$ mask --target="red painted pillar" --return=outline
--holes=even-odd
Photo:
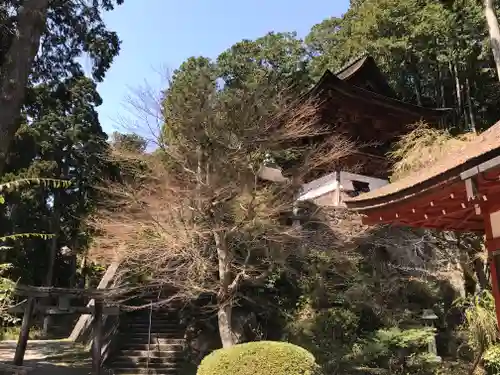
[[[499,273],[500,269],[498,267],[500,264],[500,254],[494,254],[498,251],[500,251],[500,238],[493,238],[493,232],[490,213],[492,211],[485,211],[483,215],[485,229],[486,239],[486,246],[488,254],[488,258],[490,265],[490,271],[492,286],[492,293],[494,297],[495,301],[496,314],[497,318],[497,323],[500,328],[500,284]]]

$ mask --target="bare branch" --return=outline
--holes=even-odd
[[[132,275],[149,275],[141,289],[168,289],[173,293],[164,300],[193,300],[204,294],[216,297],[221,307],[235,300],[242,285],[259,285],[277,269],[294,273],[288,262],[310,252],[339,252],[339,258],[349,257],[349,241],[366,229],[360,225],[354,229],[353,224],[324,225],[322,236],[315,230],[287,225],[287,216],[291,214],[298,187],[313,170],[327,170],[335,167],[354,151],[353,142],[328,130],[318,119],[316,103],[305,103],[297,107],[282,107],[279,117],[265,110],[267,103],[262,103],[259,93],[238,92],[228,98],[206,95],[200,108],[190,108],[170,119],[174,127],[167,129],[171,138],[168,146],[155,154],[115,156],[128,177],[119,184],[110,182],[104,187],[113,199],[113,205],[104,205],[92,220],[99,234],[93,251],[105,255],[113,248],[113,257],[119,257],[123,265],[121,277],[125,286]],[[268,152],[290,154],[291,159],[284,172],[291,177],[286,183],[272,183],[259,180],[258,172]],[[310,221],[319,220],[317,210],[310,213]],[[320,140],[311,146],[306,138]],[[137,294],[138,290],[132,288],[129,293]],[[146,113],[138,103],[137,108]]]

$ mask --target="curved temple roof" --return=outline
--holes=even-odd
[[[376,190],[361,195],[346,201],[347,207],[361,212],[372,210],[393,204],[427,192],[437,187],[441,184],[461,180],[460,174],[492,159],[500,156],[500,121],[475,139],[465,145],[459,150],[425,169],[412,174],[393,183]]]
[[[395,98],[396,94],[388,83],[386,78],[377,65],[374,59],[366,53],[363,54],[352,60],[342,68],[333,73],[334,75],[344,81],[359,87],[366,88],[370,90],[389,97]]]
[[[372,57],[365,54],[351,62],[334,74],[330,70],[326,71],[316,84],[307,92],[303,94],[292,103],[292,107],[297,107],[309,101],[319,100],[322,108],[327,108],[331,105],[338,104],[339,98],[343,97],[357,104],[361,107],[364,103],[384,109],[388,112],[399,114],[401,118],[405,119],[404,123],[408,124],[423,120],[433,123],[438,123],[451,114],[451,108],[429,108],[415,105],[395,99],[395,95]],[[329,93],[336,93],[333,98]],[[376,82],[375,88],[371,83]]]
[[[345,96],[361,101],[378,105],[392,110],[393,111],[400,112],[415,118],[416,122],[421,119],[432,121],[437,121],[448,115],[452,110],[448,108],[442,108],[436,109],[423,107],[404,102],[387,96],[352,85],[336,76],[328,69],[313,88],[301,98],[303,101],[312,97],[316,97],[329,90],[333,90]]]

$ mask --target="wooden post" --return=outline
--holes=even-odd
[[[91,316],[85,314],[80,317],[74,327],[69,337],[70,340],[75,341],[81,336],[84,331],[88,329]],[[109,287],[115,275],[120,264],[119,262],[113,262],[108,268],[105,273],[96,289],[104,289]],[[89,307],[94,305],[94,300],[92,300],[86,305]]]
[[[25,309],[22,324],[17,345],[15,353],[14,361],[14,365],[18,366],[22,366],[29,336],[29,332],[35,303],[35,297],[29,297]]]
[[[500,327],[500,280],[499,267],[500,263],[499,261],[500,239],[498,236],[498,232],[500,228],[498,228],[498,220],[492,221],[492,214],[497,207],[492,206],[489,210],[485,210],[483,216],[486,238],[486,245],[490,266],[490,271],[492,287],[492,292],[495,302],[497,321],[498,326]]]
[[[95,307],[93,319],[93,330],[92,353],[92,375],[100,375],[101,361],[102,334],[102,322],[103,304],[103,300],[95,300]]]

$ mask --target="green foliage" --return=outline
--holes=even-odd
[[[210,149],[210,144],[220,133],[220,129],[214,128],[213,120],[206,118],[206,114],[215,109],[215,99],[230,102],[241,95],[241,90],[259,93],[259,102],[274,110],[276,103],[285,93],[293,99],[311,84],[308,68],[307,52],[303,41],[297,38],[296,33],[271,33],[255,40],[242,40],[219,55],[215,62],[205,57],[190,57],[174,72],[170,86],[164,93],[163,111],[165,119],[163,138],[167,144],[172,142],[183,143],[195,134],[204,149]]]
[[[7,253],[7,261],[13,264],[10,274],[16,279],[21,277],[25,283],[45,284],[51,246],[61,247],[66,246],[83,253],[90,241],[91,230],[84,222],[87,216],[93,212],[101,192],[96,187],[102,180],[117,173],[110,158],[107,137],[100,126],[96,108],[102,101],[96,90],[96,83],[83,76],[76,76],[53,83],[42,83],[32,90],[27,100],[25,111],[26,120],[18,132],[11,146],[11,152],[5,168],[4,181],[16,180],[25,185],[29,182],[33,187],[28,189],[5,191],[6,205],[0,211],[0,236],[16,233],[52,233],[51,241],[35,238],[23,239],[12,244],[13,249]],[[56,254],[55,267],[55,282],[66,284],[74,273],[68,260]],[[38,186],[32,182],[39,182]]]
[[[313,76],[319,77],[326,68],[336,70],[361,53],[368,52],[374,57],[401,99],[423,105],[455,108],[458,122],[462,129],[469,129],[474,125],[478,127],[488,127],[500,117],[498,109],[500,98],[494,87],[498,84],[489,46],[488,35],[481,2],[474,0],[454,2],[452,6],[445,6],[442,2],[431,0],[364,0],[352,5],[346,14],[340,18],[332,17],[313,27],[305,40],[313,56],[310,65]],[[467,98],[470,93],[470,106]]]
[[[465,307],[465,313],[466,321],[464,327],[467,332],[470,345],[476,350],[481,352],[489,348],[496,341],[498,334],[497,320],[496,319],[494,298],[490,291],[484,290],[479,294],[467,299],[460,299],[456,301],[456,305]]]
[[[485,352],[483,356],[483,365],[489,375],[495,375],[500,373],[500,345],[496,344],[488,348]]]
[[[10,191],[18,189],[22,187],[33,185],[40,185],[51,186],[55,188],[68,188],[72,185],[70,181],[59,180],[47,178],[27,178],[23,179],[15,180],[0,184],[0,192]],[[0,244],[5,243],[8,241],[14,241],[29,238],[39,238],[45,240],[53,237],[53,234],[41,233],[16,233],[18,234],[4,235],[0,236]],[[5,203],[5,198],[1,195],[0,205]],[[11,248],[7,246],[0,246],[0,250],[5,250]]]
[[[136,134],[125,134],[114,132],[112,135],[112,144],[114,148],[120,151],[135,153],[142,153],[146,150],[147,144],[147,140],[140,136]]]
[[[319,375],[319,369],[312,354],[300,347],[288,343],[280,342],[261,341],[248,343],[237,345],[228,349],[222,349],[215,351],[203,359],[197,371],[197,375],[306,375]]]
[[[61,188],[69,188],[71,185],[71,181],[67,181],[48,178],[26,178],[2,183],[0,183],[0,192],[5,191],[13,190],[14,189],[18,189],[25,186],[34,185],[40,185],[51,186],[58,189]]]
[[[293,88],[299,92],[310,83],[307,64],[307,52],[302,40],[298,39],[296,33],[277,33],[271,32],[253,41],[249,40],[242,40],[231,47],[217,57],[217,66],[219,74],[227,88],[244,88],[251,89],[264,84],[275,96],[282,90]]]
[[[434,338],[434,329],[430,328],[418,328],[402,330],[394,327],[394,328],[378,330],[372,337],[360,341],[353,346],[352,351],[347,357],[347,359],[356,363],[357,367],[370,368],[378,368],[389,369],[391,374],[399,374],[403,375],[412,374],[432,374],[439,363],[438,358],[428,352],[427,346]]]
[[[314,355],[319,364],[323,366],[325,373],[329,373],[342,365],[343,358],[355,342],[358,334],[359,322],[359,316],[352,311],[348,309],[340,307],[335,307],[319,311],[315,311],[308,302],[299,310],[288,328],[288,338],[291,342],[307,349]]]
[[[36,60],[33,73],[34,82],[49,81],[56,81],[69,76],[83,73],[80,56],[84,53],[92,63],[91,70],[93,77],[97,80],[101,81],[119,51],[120,42],[117,34],[107,28],[103,20],[103,11],[110,11],[117,5],[122,4],[124,0],[97,0],[92,2],[72,0],[56,0],[50,1],[47,20],[47,30],[41,44],[40,58]],[[0,64],[2,64],[5,52],[10,44],[12,36],[15,35],[16,18],[22,2],[11,0],[4,1],[0,10],[0,18],[5,26],[0,29]]]
[[[163,139],[166,144],[181,144],[188,148],[190,138],[194,136],[198,139],[199,144],[204,148],[210,148],[209,139],[213,137],[213,122],[207,116],[213,107],[217,89],[216,81],[217,77],[216,67],[210,59],[200,57],[196,58],[192,57],[187,60],[174,72],[170,86],[164,93],[163,110],[165,121],[163,132]]]
[[[15,284],[12,280],[5,276],[5,273],[12,268],[12,264],[8,263],[0,264],[0,320],[5,324],[15,324],[20,320],[7,312],[7,308],[11,306],[13,301],[12,294]],[[0,192],[4,192],[8,191],[17,190],[23,187],[37,185],[51,186],[55,188],[68,188],[71,186],[71,182],[62,180],[38,178],[14,180],[0,184]],[[0,251],[6,251],[12,247],[1,245],[9,241],[12,242],[23,239],[36,238],[46,240],[54,236],[50,234],[40,233],[18,233],[16,234],[0,236],[0,247]],[[0,205],[5,203],[4,198],[0,203]]]
[[[0,340],[10,340],[17,341],[19,337],[20,330],[20,326],[7,326],[0,328]],[[31,327],[29,334],[29,340],[34,340],[43,339],[43,331],[37,327]]]
[[[4,264],[0,264],[0,320],[3,325],[7,325],[19,323],[20,319],[8,313],[6,309],[12,306],[13,300],[13,291],[16,283],[3,275],[13,266],[7,263],[2,263]]]

